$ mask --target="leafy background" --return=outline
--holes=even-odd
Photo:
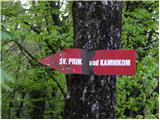
[[[1,112],[2,118],[57,118],[63,118],[64,102],[64,98],[66,94],[66,79],[65,75],[57,71],[51,70],[40,65],[37,61],[42,58],[57,52],[65,48],[73,48],[73,34],[72,15],[71,10],[72,2],[62,1],[29,1],[25,2],[21,1],[2,1],[1,4],[1,87]],[[158,18],[159,10],[158,1],[123,1],[123,15],[122,38],[122,49],[136,49],[136,62],[137,66],[136,75],[132,76],[118,76],[117,85],[117,103],[116,114],[117,118],[135,118],[139,119],[148,118],[159,118],[159,103],[158,99],[159,95],[159,83],[158,79],[159,75],[158,66]]]

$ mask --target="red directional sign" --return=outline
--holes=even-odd
[[[88,74],[107,75],[133,75],[135,74],[136,66],[135,59],[136,61],[136,51],[134,50],[102,50],[90,51],[83,49],[66,49],[61,51],[46,58],[42,59],[39,61],[40,63],[49,67],[60,71],[66,74]]]

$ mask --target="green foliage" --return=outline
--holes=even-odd
[[[1,77],[0,84],[2,88],[8,91],[12,91],[12,89],[6,84],[8,81],[11,82],[9,81],[13,82],[13,78],[12,80],[11,76],[9,76],[1,67],[0,69],[0,73]]]
[[[144,118],[149,118],[154,115],[155,115],[156,111],[158,112],[158,91],[156,91],[156,89],[158,85],[158,67],[155,61],[156,61],[155,58],[148,56],[141,61],[142,62],[137,63],[137,71],[135,76],[127,77],[129,76],[124,76],[119,78],[117,82],[117,93],[118,91],[117,98],[117,105],[118,109],[117,110],[119,116],[123,118],[129,117],[132,113],[137,119],[138,116],[136,115],[144,115]],[[156,116],[158,119],[158,114]]]
[[[2,1],[1,23],[2,25],[1,34],[2,38],[1,55],[2,56],[1,63],[3,70],[1,69],[2,82],[1,80],[2,88],[2,118],[43,118],[47,119],[62,118],[64,107],[64,93],[66,93],[66,80],[65,75],[57,71],[53,71],[38,64],[38,60],[65,48],[69,48],[73,47],[73,27],[71,17],[71,2],[64,3],[59,1],[27,1],[25,5],[20,2],[22,1]],[[158,68],[158,33],[157,35],[158,27],[158,2],[154,1],[149,1],[145,2],[139,1],[126,1],[123,6],[123,16],[122,39],[122,49],[137,49],[137,68],[135,76],[119,76],[117,82],[117,113],[116,111],[117,118],[133,118],[140,119],[147,118],[155,119],[159,117],[158,105],[158,99],[159,95],[158,90],[158,75],[159,77]]]
[[[68,2],[66,5],[66,9],[63,11],[60,10],[63,3],[56,4],[60,2],[51,1],[35,2],[31,1],[27,1],[26,5],[22,5],[20,1],[2,1],[2,23],[3,27],[1,31],[2,39],[2,59],[1,64],[3,68],[2,76],[5,83],[2,88],[2,118],[58,118],[62,118],[62,114],[64,107],[64,96],[61,92],[66,93],[66,80],[64,74],[45,68],[38,64],[38,60],[55,52],[67,47],[71,47],[73,45],[72,38],[73,32],[72,27],[72,23],[69,22],[69,18],[65,15],[65,19],[63,14],[68,12]],[[14,82],[5,81],[10,77],[7,77],[8,73],[14,80]],[[60,20],[55,18],[60,16],[64,19]],[[6,89],[11,89],[12,91],[6,91]],[[55,7],[50,7],[53,5]],[[4,85],[8,85],[7,87]]]
[[[2,40],[11,40],[15,39],[15,36],[9,32],[5,30],[1,30],[1,34]]]
[[[6,84],[9,80],[9,82],[13,82],[13,77],[12,79],[10,75],[7,74],[9,73],[6,73],[1,67],[0,69],[0,75],[1,77],[0,84],[2,88],[8,91],[12,91],[12,89]],[[15,38],[15,36],[11,33],[9,31],[5,30],[4,26],[2,26],[1,35],[1,39],[4,40],[14,40]]]
[[[159,84],[158,79],[159,74],[158,69],[158,35],[156,31],[158,30],[158,20],[157,22],[158,14],[158,2],[153,1],[155,2],[125,2],[124,4],[123,15],[122,44],[122,48],[131,49],[137,49],[137,58],[136,65],[137,63],[136,71],[136,75],[132,76],[123,76],[118,78],[117,83],[117,117],[120,118],[131,118],[142,119],[146,118],[151,119],[155,119],[159,117],[159,112],[158,107],[159,109],[158,99],[159,95],[158,84]]]

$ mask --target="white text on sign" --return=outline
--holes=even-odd
[[[95,60],[92,60],[88,62],[89,66],[130,66],[131,65],[131,61],[128,59],[99,59]],[[61,65],[82,65],[82,59],[80,58],[67,58],[69,59],[65,58],[60,58],[59,63]]]

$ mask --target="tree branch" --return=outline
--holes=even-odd
[[[14,41],[20,49],[24,51],[32,60],[36,61],[36,59],[31,55],[32,54],[28,52],[25,47],[24,47],[19,43],[16,41]]]

